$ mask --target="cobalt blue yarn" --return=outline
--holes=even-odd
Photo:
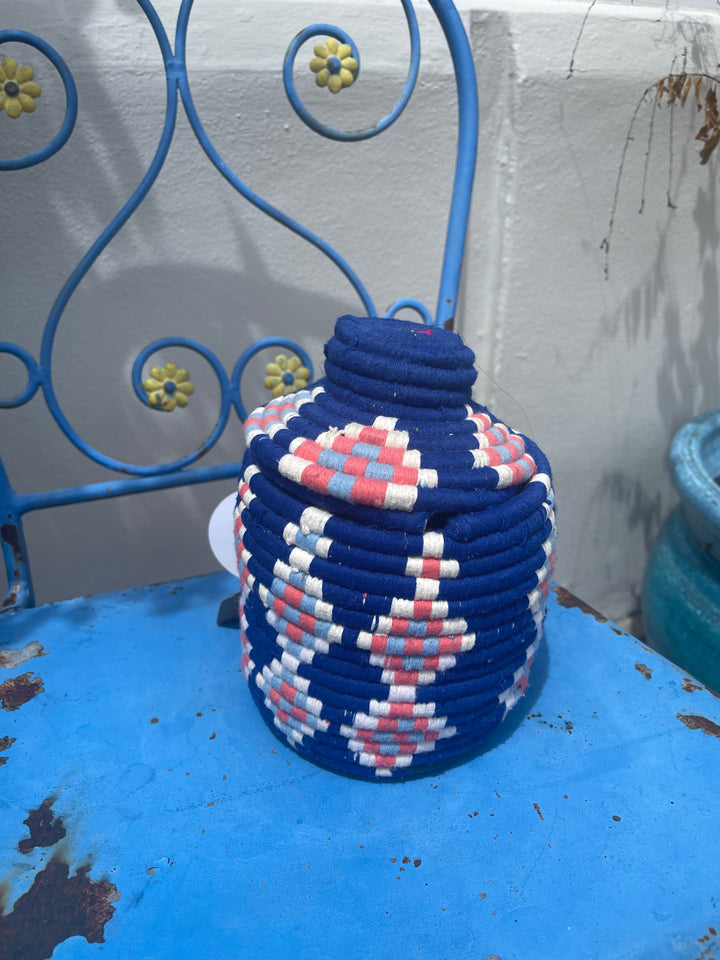
[[[476,747],[494,729],[523,694],[542,629],[555,538],[554,503],[549,465],[538,445],[499,422],[470,396],[476,377],[473,352],[451,331],[393,319],[341,317],[326,348],[325,377],[305,390],[272,401],[248,416],[235,524],[241,579],[242,667],[265,722],[302,755],[336,771],[371,778],[397,779],[432,769]]]

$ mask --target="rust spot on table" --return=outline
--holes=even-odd
[[[714,722],[703,716],[697,715],[682,715],[678,714],[677,717],[689,730],[701,730],[708,735],[716,737],[720,739],[720,724]]]
[[[17,739],[13,737],[4,736],[0,738],[0,752],[6,751],[10,749],[12,745]]]
[[[52,808],[55,798],[46,798],[42,803],[39,808],[31,810],[28,817],[23,821],[28,827],[31,836],[18,841],[18,849],[23,853],[28,853],[36,847],[50,847],[66,836],[67,832],[62,819],[53,815]]]
[[[541,811],[538,803],[533,803],[533,806],[538,815],[540,819],[544,821],[544,817]]]
[[[552,589],[556,596],[556,600],[559,605],[568,609],[577,608],[582,612],[593,617],[598,623],[606,623],[608,619],[598,611],[563,587],[557,586]]]
[[[637,671],[642,674],[647,681],[650,681],[652,678],[652,669],[643,663],[636,662],[634,666]]]
[[[32,887],[17,900],[11,913],[0,917],[0,953],[5,960],[48,960],[57,946],[71,937],[82,936],[90,943],[105,943],[104,928],[116,910],[111,904],[119,900],[120,894],[115,885],[105,880],[94,881],[89,878],[90,866],[80,867],[74,876],[70,876],[68,864],[59,859],[53,859],[35,877]]]
[[[40,677],[34,676],[29,672],[8,680],[0,685],[0,704],[5,711],[14,711],[44,690],[43,682]]]
[[[697,690],[703,689],[702,685],[695,682],[689,677],[684,677],[681,687],[684,691],[691,693]]]

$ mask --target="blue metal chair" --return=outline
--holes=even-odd
[[[169,151],[180,104],[211,163],[246,200],[304,238],[334,263],[356,291],[365,314],[378,314],[368,291],[349,263],[321,238],[257,196],[220,155],[196,110],[186,68],[186,40],[193,1],[181,2],[174,46],[151,0],[136,0],[159,45],[166,71],[167,99],[163,135],[143,180],[62,286],[46,323],[38,357],[16,343],[1,342],[0,350],[25,364],[28,386],[0,406],[21,407],[40,394],[65,437],[91,460],[118,473],[116,480],[36,493],[16,492],[0,461],[0,529],[9,585],[0,620],[0,956],[17,959],[86,957],[101,949],[105,958],[261,957],[361,960],[378,955],[501,958],[692,958],[720,951],[720,835],[716,828],[720,705],[707,690],[558,587],[551,601],[544,647],[523,705],[476,756],[431,778],[387,785],[348,780],[315,767],[277,743],[256,714],[241,680],[237,636],[215,625],[218,600],[235,588],[233,577],[223,574],[35,607],[22,520],[31,511],[238,475],[239,462],[207,467],[195,465],[216,443],[232,417],[246,417],[240,387],[249,362],[267,345],[289,349],[310,372],[310,358],[301,345],[281,336],[261,340],[242,353],[230,371],[199,339],[168,337],[150,343],[133,361],[132,384],[139,401],[161,411],[188,396],[187,377],[168,364],[146,371],[150,358],[169,347],[188,347],[209,361],[222,388],[218,420],[207,442],[188,456],[150,467],[113,459],[88,444],[72,426],[56,395],[51,372],[55,335],[66,307],[93,264],[151,191]],[[398,298],[386,315],[410,307],[428,324],[453,325],[475,163],[478,109],[471,47],[451,0],[428,0],[448,41],[457,83],[459,118],[457,161],[436,309],[408,297]],[[412,0],[401,0],[409,29],[411,53],[407,80],[394,110],[367,130],[346,132],[329,127],[309,113],[295,89],[293,66],[308,40],[322,41],[311,66],[320,83],[339,91],[360,77],[361,53],[348,33],[328,23],[312,24],[289,45],[282,75],[289,100],[301,120],[330,140],[360,140],[378,135],[400,116],[413,93],[420,61],[420,33]],[[0,170],[19,170],[41,163],[63,148],[73,132],[79,106],[71,69],[46,40],[19,29],[2,29],[0,43],[21,42],[51,62],[65,87],[66,113],[59,131],[45,147],[22,158],[0,160]],[[25,68],[4,59],[0,107],[11,117],[33,107],[35,81]],[[288,367],[273,373],[275,387],[294,375]]]

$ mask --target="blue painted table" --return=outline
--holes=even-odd
[[[262,722],[241,679],[237,634],[214,624],[219,599],[234,589],[232,577],[222,575],[59,603],[21,612],[4,624],[0,654],[0,860],[4,914],[0,920],[0,958],[17,960],[86,958],[166,960],[255,957],[327,960],[476,957],[508,960],[704,958],[720,954],[720,700],[654,653],[557,590],[550,603],[545,642],[526,697],[481,754],[441,774],[405,783],[370,783],[338,777],[303,760],[273,736]]]

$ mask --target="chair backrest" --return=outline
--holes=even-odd
[[[299,375],[312,376],[311,359],[302,345],[285,336],[264,337],[251,345],[230,366],[200,340],[174,335],[154,340],[139,353],[132,364],[132,388],[140,403],[161,414],[185,404],[192,391],[186,373],[171,362],[158,362],[155,356],[169,348],[186,348],[206,358],[219,383],[220,407],[215,425],[206,441],[185,456],[148,466],[109,456],[85,439],[67,415],[53,381],[53,362],[56,334],[68,306],[95,263],[149,195],[162,170],[176,134],[176,122],[181,108],[209,160],[230,186],[254,206],[308,242],[335,265],[357,293],[362,312],[370,316],[392,316],[409,307],[424,323],[452,327],[456,306],[476,156],[478,103],[472,54],[460,15],[450,0],[428,0],[446,38],[456,80],[458,100],[458,137],[455,169],[437,302],[433,310],[415,298],[399,296],[389,309],[379,314],[370,293],[349,262],[321,237],[260,197],[226,161],[205,126],[196,107],[187,67],[188,31],[194,0],[182,0],[173,43],[151,0],[137,0],[137,6],[154,33],[165,70],[166,99],[160,140],[141,181],[61,286],[44,325],[39,353],[17,342],[0,341],[0,353],[11,355],[25,367],[28,383],[16,396],[5,396],[0,386],[0,407],[19,408],[42,394],[49,413],[68,441],[90,460],[116,474],[111,480],[32,492],[17,491],[0,459],[0,531],[9,587],[2,609],[5,613],[35,604],[23,519],[30,511],[237,476],[238,461],[210,466],[196,465],[218,442],[233,415],[243,420],[246,415],[240,384],[250,360],[267,347],[279,347],[298,357],[268,374],[269,389],[284,390]],[[315,23],[298,33],[288,47],[284,63],[278,66],[288,99],[299,119],[320,136],[338,141],[361,141],[378,136],[402,115],[414,91],[420,63],[420,31],[412,0],[400,0],[409,30],[410,52],[407,78],[398,101],[385,117],[365,129],[343,131],[318,120],[305,106],[296,86],[297,70],[309,67],[297,59],[302,51],[319,84],[342,96],[345,88],[361,82],[361,53],[349,33],[328,23]],[[0,122],[8,132],[0,142],[11,145],[13,124],[33,111],[41,91],[31,65],[44,60],[53,66],[64,92],[65,110],[61,125],[45,145],[21,156],[0,159],[0,171],[12,172],[14,190],[22,190],[22,171],[43,163],[62,150],[72,136],[80,108],[73,72],[58,51],[40,36],[21,29],[0,29],[0,107],[5,113]],[[26,51],[28,59],[19,59],[18,50]],[[315,47],[310,58],[308,42]]]

